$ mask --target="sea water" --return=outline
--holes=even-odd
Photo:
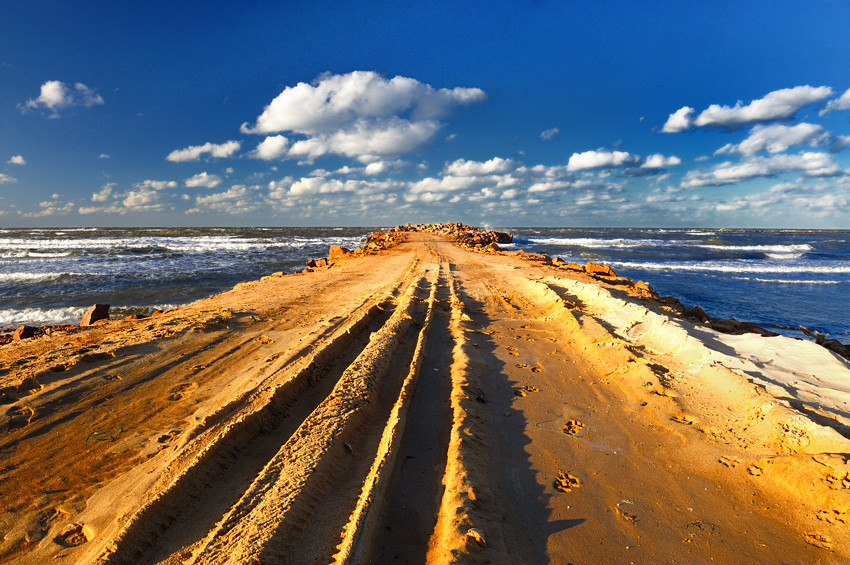
[[[674,296],[688,306],[698,305],[715,318],[732,318],[757,324],[781,334],[801,337],[800,325],[846,343],[850,340],[850,231],[750,230],[704,229],[627,229],[513,228],[514,247],[544,253],[581,264],[589,262],[608,263],[618,275],[648,282],[660,294]]]
[[[254,280],[277,271],[289,273],[302,269],[306,260],[326,256],[330,245],[357,247],[364,235],[382,228],[156,228],[0,229],[0,328],[26,324],[77,323],[87,307],[95,303],[110,303],[114,316],[164,309],[220,293],[243,281]],[[671,294],[689,306],[700,305],[710,316],[751,322],[785,335],[802,336],[798,324],[848,343],[850,336],[850,231],[818,231],[673,229],[509,228],[501,228],[514,234],[514,243],[507,248],[541,252],[582,264],[590,261],[610,264],[619,275],[650,283],[660,294]]]
[[[147,314],[156,309],[165,309],[210,296],[231,288],[237,283],[258,278],[279,271],[290,273],[303,268],[305,260],[327,256],[330,244],[356,248],[371,228],[86,228],[82,229],[0,229],[0,328],[26,324],[78,323],[85,310],[94,303],[110,303],[113,317],[134,313]]]

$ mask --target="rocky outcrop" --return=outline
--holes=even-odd
[[[80,323],[80,326],[89,326],[100,320],[109,320],[109,314],[110,304],[95,304],[88,309],[84,314]]]

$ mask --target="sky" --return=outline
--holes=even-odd
[[[614,1],[362,2],[84,1],[3,2],[0,14],[0,227],[165,226],[366,226],[455,221],[484,226],[850,228],[850,1]]]

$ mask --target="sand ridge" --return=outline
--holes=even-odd
[[[49,335],[0,347],[0,388],[5,389],[0,454],[0,556],[8,562],[43,562],[58,556],[71,563],[336,563],[782,562],[838,563],[847,560],[850,481],[846,360],[789,338],[725,335],[676,316],[636,287],[497,251],[469,252],[434,234],[413,231],[397,246],[344,256],[331,266],[239,285],[231,291],[145,320],[114,321],[66,334]]]

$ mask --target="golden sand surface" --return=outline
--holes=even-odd
[[[368,256],[349,255],[324,268],[237,285],[233,290],[147,319],[113,321],[0,346],[0,561],[12,563],[524,563],[846,563],[850,558],[850,364],[810,342],[751,334],[728,336],[683,319],[636,287],[500,252],[472,253],[430,233],[410,233],[404,243]]]

